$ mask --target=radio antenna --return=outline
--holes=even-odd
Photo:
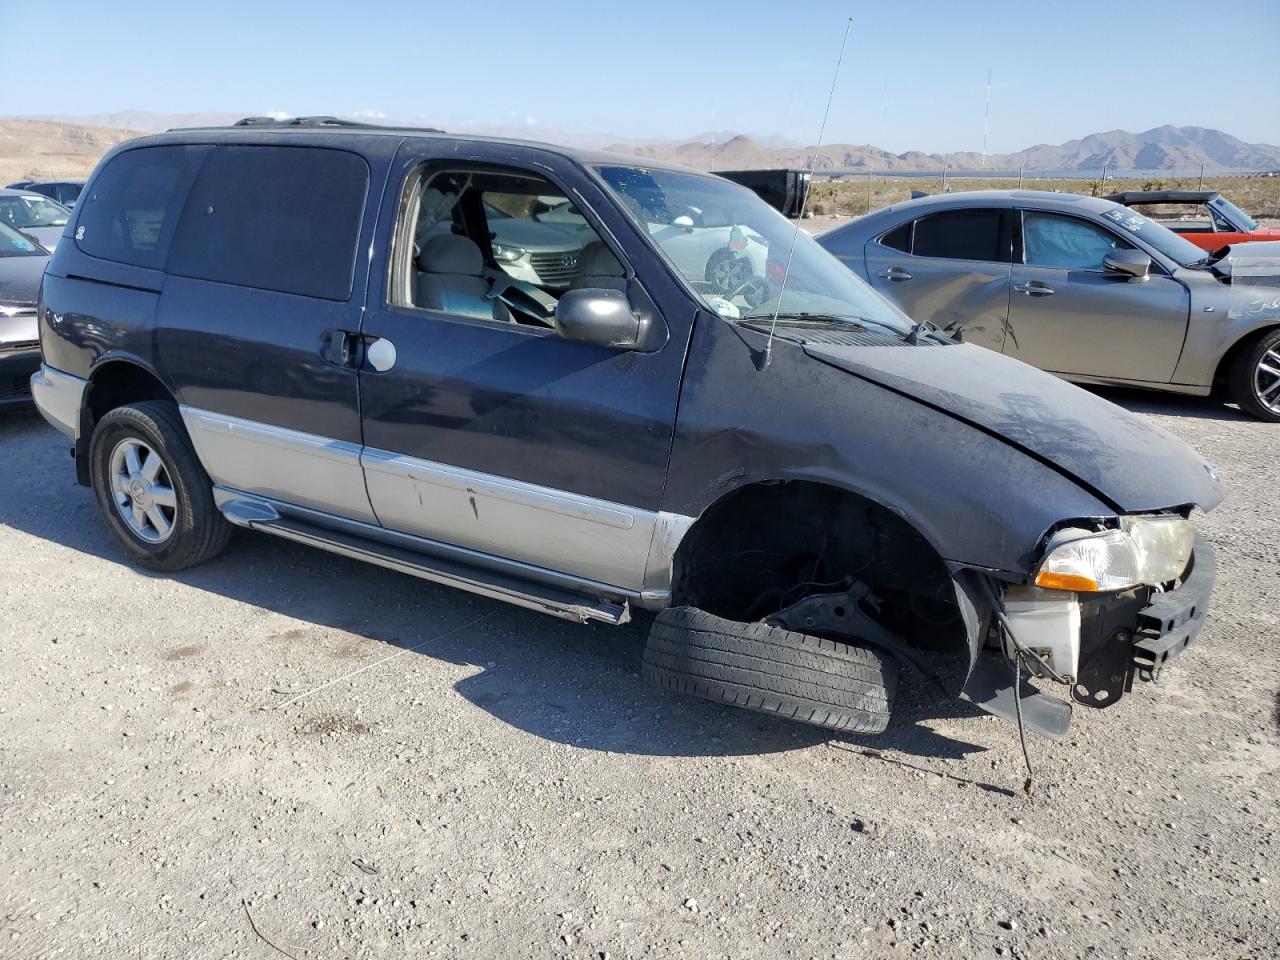
[[[771,348],[793,257],[796,243],[807,206],[810,191],[806,189],[792,237],[782,279],[765,349],[757,364],[759,370],[767,369],[771,361]],[[831,86],[822,121],[817,142],[812,153],[808,169],[808,185],[812,187],[812,177],[819,151],[821,147],[851,27],[854,18],[848,18],[832,80]]]

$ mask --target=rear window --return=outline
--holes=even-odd
[[[360,156],[344,151],[326,148],[236,146],[213,149],[196,179],[176,230],[168,266],[170,274],[332,300],[348,300],[351,294],[356,252],[369,182],[368,166]]]
[[[79,201],[75,239],[79,248],[90,256],[158,270],[163,266],[168,240],[191,178],[208,148],[201,146],[163,146],[128,150],[115,156],[95,179],[92,192]]]
[[[915,256],[954,259],[1005,262],[1010,258],[1001,254],[1000,243],[1000,226],[1001,216],[999,210],[960,210],[946,212],[924,217],[916,221],[912,252]]]

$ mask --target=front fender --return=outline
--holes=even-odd
[[[809,358],[797,344],[775,339],[769,367],[759,371],[754,360],[766,337],[705,313],[698,316],[681,395],[663,511],[695,517],[731,490],[749,483],[772,479],[812,480],[851,490],[893,511],[915,528],[950,566],[986,568],[1016,579],[1026,576],[1044,532],[1063,519],[1114,515],[1115,511],[1067,477],[994,436],[886,388]]]

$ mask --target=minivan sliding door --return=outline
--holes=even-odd
[[[355,255],[371,232],[376,205],[368,201],[372,173],[364,157],[344,150],[315,146],[227,145],[213,147],[196,177],[174,235],[157,320],[159,357],[177,386],[184,421],[214,485],[353,519],[374,522],[360,469],[361,435],[354,343],[359,331],[368,258]]]

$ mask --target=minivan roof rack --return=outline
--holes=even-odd
[[[394,127],[351,120],[325,115],[279,118],[263,116],[246,117],[235,122],[233,126],[240,127],[277,126],[362,128],[371,129],[396,129]],[[443,131],[435,128],[412,128],[434,133],[443,133]]]

